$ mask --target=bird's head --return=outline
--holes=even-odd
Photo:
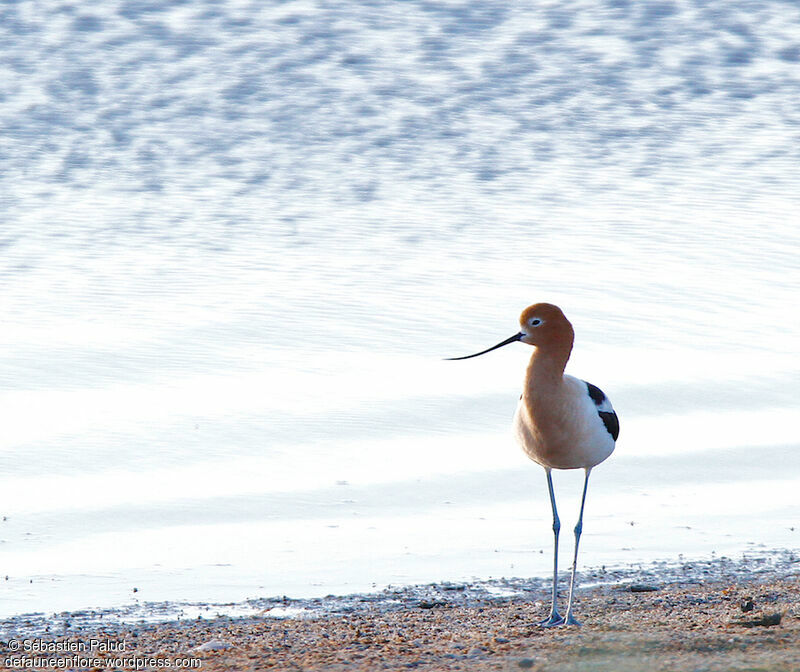
[[[527,307],[520,315],[520,327],[519,340],[533,346],[544,346],[561,343],[571,342],[574,337],[574,332],[572,326],[559,307],[548,303],[538,303]]]

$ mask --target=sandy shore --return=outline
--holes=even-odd
[[[164,664],[207,670],[436,670],[505,671],[528,670],[591,671],[663,670],[698,671],[800,671],[800,561],[789,551],[765,557],[665,565],[608,572],[601,570],[583,573],[577,612],[584,626],[543,629],[535,624],[547,611],[547,581],[540,579],[501,579],[487,582],[406,587],[374,594],[309,600],[268,599],[260,615],[240,618],[222,617],[141,625],[82,623],[80,617],[51,619],[49,625],[24,617],[1,622],[0,667],[10,669],[35,659],[73,658],[73,662],[85,662],[83,669],[151,669]],[[74,648],[70,651],[44,652],[13,651],[23,640]],[[75,648],[94,641],[95,650],[75,653]]]

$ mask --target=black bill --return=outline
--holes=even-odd
[[[523,332],[521,332],[487,349],[477,353],[466,356],[451,358],[446,358],[446,361],[462,360],[482,355],[496,349],[511,343],[522,339],[525,335]]]

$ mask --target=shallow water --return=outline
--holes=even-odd
[[[605,389],[622,418],[618,451],[592,475],[580,562],[593,566],[735,553],[758,547],[796,547],[800,326],[793,309],[799,289],[796,148],[800,120],[794,107],[800,14],[783,3],[648,3],[525,9],[485,1],[441,6],[412,2],[376,10],[367,4],[289,2],[278,6],[113,2],[60,7],[46,16],[28,2],[2,9],[0,52],[13,73],[0,112],[9,129],[2,157],[0,392],[0,576],[0,615],[167,600],[227,601],[276,594],[308,596],[422,581],[546,574],[550,565],[550,517],[543,474],[514,447],[509,428],[529,350],[519,344],[466,363],[440,361],[489,346],[515,332],[520,308],[540,299],[560,303],[576,328],[577,342],[568,371]],[[556,479],[566,529],[577,510],[580,473]]]

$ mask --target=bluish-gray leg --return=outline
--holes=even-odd
[[[592,468],[588,468],[586,471],[580,510],[579,519],[574,529],[575,537],[575,546],[567,609],[564,625],[581,625],[574,617],[572,606],[575,583],[578,552],[580,538],[582,531],[582,521],[589,477]]]
[[[545,627],[560,625],[564,623],[564,618],[559,615],[557,608],[557,592],[558,550],[558,543],[560,527],[560,522],[557,511],[551,473],[551,469],[546,468],[546,473],[550,499],[553,515],[554,550],[553,559],[553,579],[551,609],[548,618],[540,622],[539,625]]]

